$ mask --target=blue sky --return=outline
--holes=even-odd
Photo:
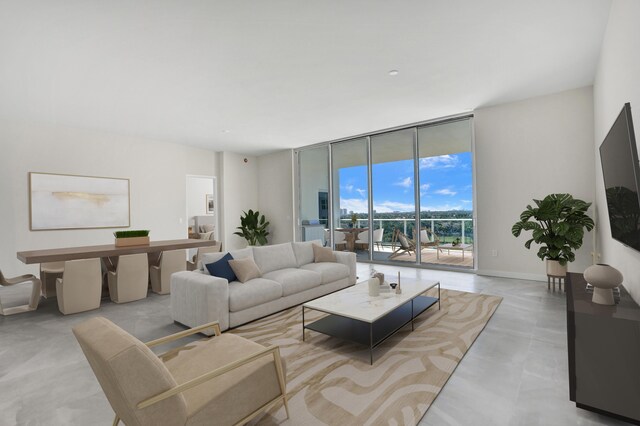
[[[470,152],[466,152],[420,159],[420,198],[421,210],[472,210],[472,160]],[[391,212],[396,211],[405,212],[414,210],[414,178],[413,159],[372,165],[374,210],[378,212]],[[340,194],[340,207],[359,213],[367,213],[367,166],[356,166],[339,170]]]

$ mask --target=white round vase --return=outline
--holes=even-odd
[[[589,267],[584,271],[584,277],[586,281],[594,287],[592,302],[605,305],[614,305],[615,303],[612,289],[619,286],[623,281],[623,276],[618,270],[606,264],[597,264]]]

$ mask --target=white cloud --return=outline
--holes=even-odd
[[[453,196],[457,194],[457,192],[452,190],[448,188],[443,188],[445,189],[436,190],[435,193],[441,195],[446,195]]]
[[[348,184],[342,187],[348,192],[352,192],[354,188],[355,187],[351,184]]]
[[[431,206],[422,206],[422,210],[424,211],[428,210],[429,211],[440,211],[459,210],[463,210],[463,208],[461,205],[457,205],[443,204],[445,205]]]
[[[351,211],[358,213],[368,213],[368,201],[365,199],[350,199],[340,198],[340,209],[346,209],[348,212]]]
[[[466,203],[472,203],[472,200],[460,200],[461,202]]]
[[[459,158],[454,155],[442,155],[433,157],[421,158],[419,164],[420,169],[425,169],[452,168],[458,166],[459,162]]]
[[[360,195],[360,196],[365,197],[367,195],[367,191],[364,189],[359,188],[355,189]]]
[[[406,188],[408,188],[412,186],[412,181],[411,177],[407,177],[407,178],[401,180],[401,181],[394,183],[394,185],[399,186]]]
[[[414,204],[390,201],[384,201],[379,203],[375,203],[373,208],[378,213],[390,213],[395,211],[411,213],[415,210]],[[368,213],[368,200],[358,199],[348,199],[342,198],[340,201],[340,208],[344,208],[348,211],[352,211],[358,213]],[[439,211],[462,210],[466,209],[462,205],[456,204],[443,204],[441,205],[424,205],[420,207],[424,211]]]
[[[395,211],[406,212],[412,212],[416,209],[414,204],[390,201],[382,201],[384,202],[374,204],[374,210],[379,213],[387,213]]]
[[[420,187],[421,190],[426,192],[430,187],[431,185],[427,183],[426,184],[422,184]]]

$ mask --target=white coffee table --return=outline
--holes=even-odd
[[[471,251],[474,245],[470,244],[459,244],[454,246],[452,243],[447,243],[445,244],[441,244],[437,246],[437,259],[439,259],[439,255],[441,250],[455,250],[462,251],[462,258],[464,261],[465,251]]]
[[[303,341],[307,329],[362,344],[368,346],[370,350],[370,362],[373,363],[373,349],[410,322],[414,330],[414,319],[432,306],[437,303],[440,310],[440,283],[436,281],[401,282],[402,294],[397,295],[393,289],[391,293],[380,293],[380,296],[369,296],[368,289],[368,282],[364,281],[355,285],[308,302],[302,305]],[[305,309],[311,309],[329,314],[329,315],[305,325]],[[436,287],[438,288],[438,297],[423,296],[423,294]]]

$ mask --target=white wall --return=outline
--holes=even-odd
[[[223,151],[220,155],[220,173],[222,177],[219,198],[223,213],[220,221],[221,235],[224,250],[231,250],[244,247],[248,244],[244,239],[233,234],[240,223],[240,218],[243,211],[259,209],[258,202],[258,162],[256,157],[242,155]],[[243,162],[246,157],[247,162]]]
[[[152,240],[185,238],[187,228],[185,175],[190,174],[213,175],[217,173],[215,152],[166,143],[102,132],[51,125],[6,121],[0,120],[0,201],[0,267],[8,276],[38,271],[36,266],[26,266],[16,259],[16,251],[113,243],[113,229],[29,231],[29,207],[28,172],[45,172],[94,176],[130,178],[131,192],[131,229],[150,229]]]
[[[636,0],[613,0],[594,84],[594,114],[596,169],[595,171],[598,218],[597,222],[598,232],[597,249],[602,255],[600,262],[610,264],[620,270],[624,276],[624,286],[631,294],[636,302],[640,303],[640,253],[612,239],[608,220],[602,173],[598,149],[611,126],[625,103],[630,101],[637,143],[640,137],[640,26],[638,22],[640,18],[640,2]]]
[[[258,157],[258,208],[266,217],[270,224],[269,230],[270,234],[268,238],[270,244],[275,244],[292,241],[294,237],[293,218],[293,150],[285,150],[278,152]]]
[[[577,89],[518,102],[475,110],[475,135],[477,186],[478,272],[482,274],[545,280],[545,264],[536,256],[537,248],[528,250],[523,246],[526,239],[521,235],[518,239],[512,236],[511,227],[518,219],[520,214],[534,198],[541,198],[550,193],[568,193],[586,201],[594,201],[593,104],[591,87]],[[591,262],[592,234],[587,234],[582,248],[578,251],[575,262],[569,265],[570,271],[582,272]],[[491,256],[491,250],[497,250],[498,256]],[[589,212],[593,218],[593,207]]]

